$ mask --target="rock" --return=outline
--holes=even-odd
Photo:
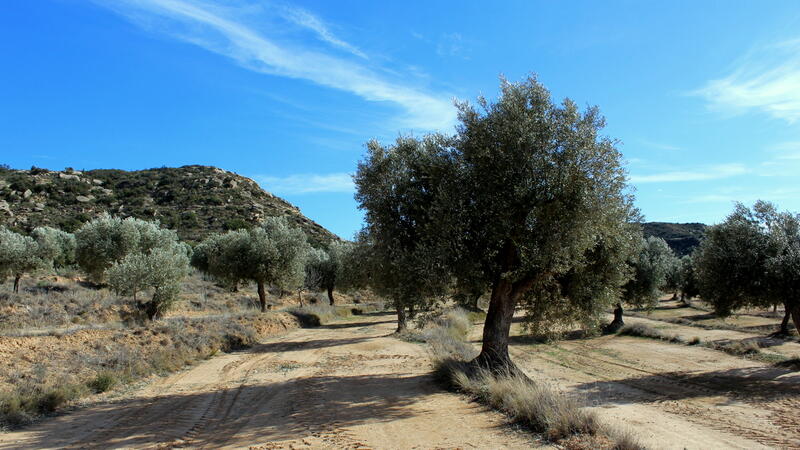
[[[23,196],[24,199],[28,199],[32,194],[32,191],[29,189],[28,189],[24,191]]]
[[[97,179],[93,179],[92,182],[95,185],[102,185],[104,182],[101,180]]]
[[[0,210],[6,211],[10,212],[10,207],[7,201],[3,200],[0,200]]]
[[[59,173],[59,178],[70,180],[78,180],[80,179],[78,175],[70,174]]]
[[[84,196],[80,195],[76,197],[76,201],[83,203],[89,202],[94,199],[94,196],[90,195],[88,196]]]
[[[43,203],[36,203],[34,209],[37,211],[43,211],[45,207],[45,204]]]

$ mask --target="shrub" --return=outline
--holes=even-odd
[[[119,380],[115,374],[109,371],[104,371],[99,373],[91,380],[86,385],[96,393],[102,393],[108,391],[118,384]]]

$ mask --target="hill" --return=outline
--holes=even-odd
[[[176,230],[183,240],[198,241],[212,233],[247,227],[269,216],[286,216],[304,230],[312,243],[321,243],[336,239],[335,235],[302,214],[298,208],[286,201],[265,191],[253,180],[215,167],[192,165],[178,168],[160,168],[137,171],[109,170],[104,169],[81,172],[68,169],[64,171],[52,171],[36,168],[29,170],[0,169],[0,223],[13,229],[28,231],[40,225],[48,225],[70,231],[76,230],[83,223],[104,212],[124,217],[134,217],[150,220],[156,219],[166,226]]]
[[[707,225],[700,223],[679,223],[657,222],[649,222],[643,224],[643,232],[646,237],[653,236],[663,238],[678,256],[686,255],[691,253],[695,247],[697,247],[704,236]]]

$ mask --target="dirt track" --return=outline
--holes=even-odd
[[[296,330],[266,341],[249,351],[218,356],[183,372],[156,381],[117,402],[92,406],[45,421],[22,431],[0,435],[0,448],[218,447],[293,448],[528,448],[542,445],[527,434],[507,428],[503,417],[436,387],[428,375],[430,368],[423,345],[404,342],[389,336],[395,327],[392,315],[371,315],[321,328]],[[650,448],[800,448],[800,374],[706,349],[629,337],[608,336],[589,339],[562,341],[552,345],[529,345],[518,338],[512,347],[513,358],[533,377],[584,397],[606,422],[631,430]]]
[[[506,427],[502,417],[458,396],[442,392],[429,377],[430,368],[424,347],[389,337],[395,326],[392,315],[374,315],[322,328],[296,330],[269,340],[249,351],[218,356],[181,373],[158,380],[125,400],[87,408],[49,420],[19,432],[0,435],[0,448],[219,447],[298,448],[482,448],[490,447],[529,448],[536,445],[526,433],[515,432]]]

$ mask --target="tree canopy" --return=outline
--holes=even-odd
[[[256,283],[262,312],[267,309],[265,285],[272,285],[287,289],[301,287],[304,281],[306,257],[310,247],[302,230],[290,225],[285,217],[269,217],[257,226],[250,229],[231,231],[221,235],[211,236],[197,247],[192,260],[197,268],[218,278],[232,282],[243,280],[250,280]]]
[[[800,257],[800,219],[798,215],[786,212],[778,212],[775,206],[769,202],[757,201],[751,209],[742,204],[737,204],[734,210],[723,223],[710,227],[704,240],[694,255],[694,269],[702,298],[712,304],[717,313],[724,316],[739,308],[750,307],[767,307],[782,303],[800,332]]]
[[[470,279],[472,284],[488,286],[492,291],[484,332],[482,353],[474,363],[495,369],[512,365],[508,356],[508,335],[516,304],[524,303],[534,319],[545,325],[562,317],[595,316],[605,306],[617,300],[628,275],[623,263],[636,245],[638,214],[626,189],[626,176],[615,142],[600,134],[605,122],[595,106],[582,111],[570,99],[556,105],[548,92],[533,76],[520,83],[501,82],[501,96],[495,103],[479,97],[476,107],[466,102],[458,104],[460,123],[455,137],[399,138],[394,146],[383,147],[372,141],[356,175],[357,199],[366,213],[366,229],[389,271],[396,279],[384,284],[401,289],[410,284],[419,291],[418,280],[446,278],[436,274],[444,272],[452,279]],[[398,299],[421,296],[421,291],[394,295]]]

